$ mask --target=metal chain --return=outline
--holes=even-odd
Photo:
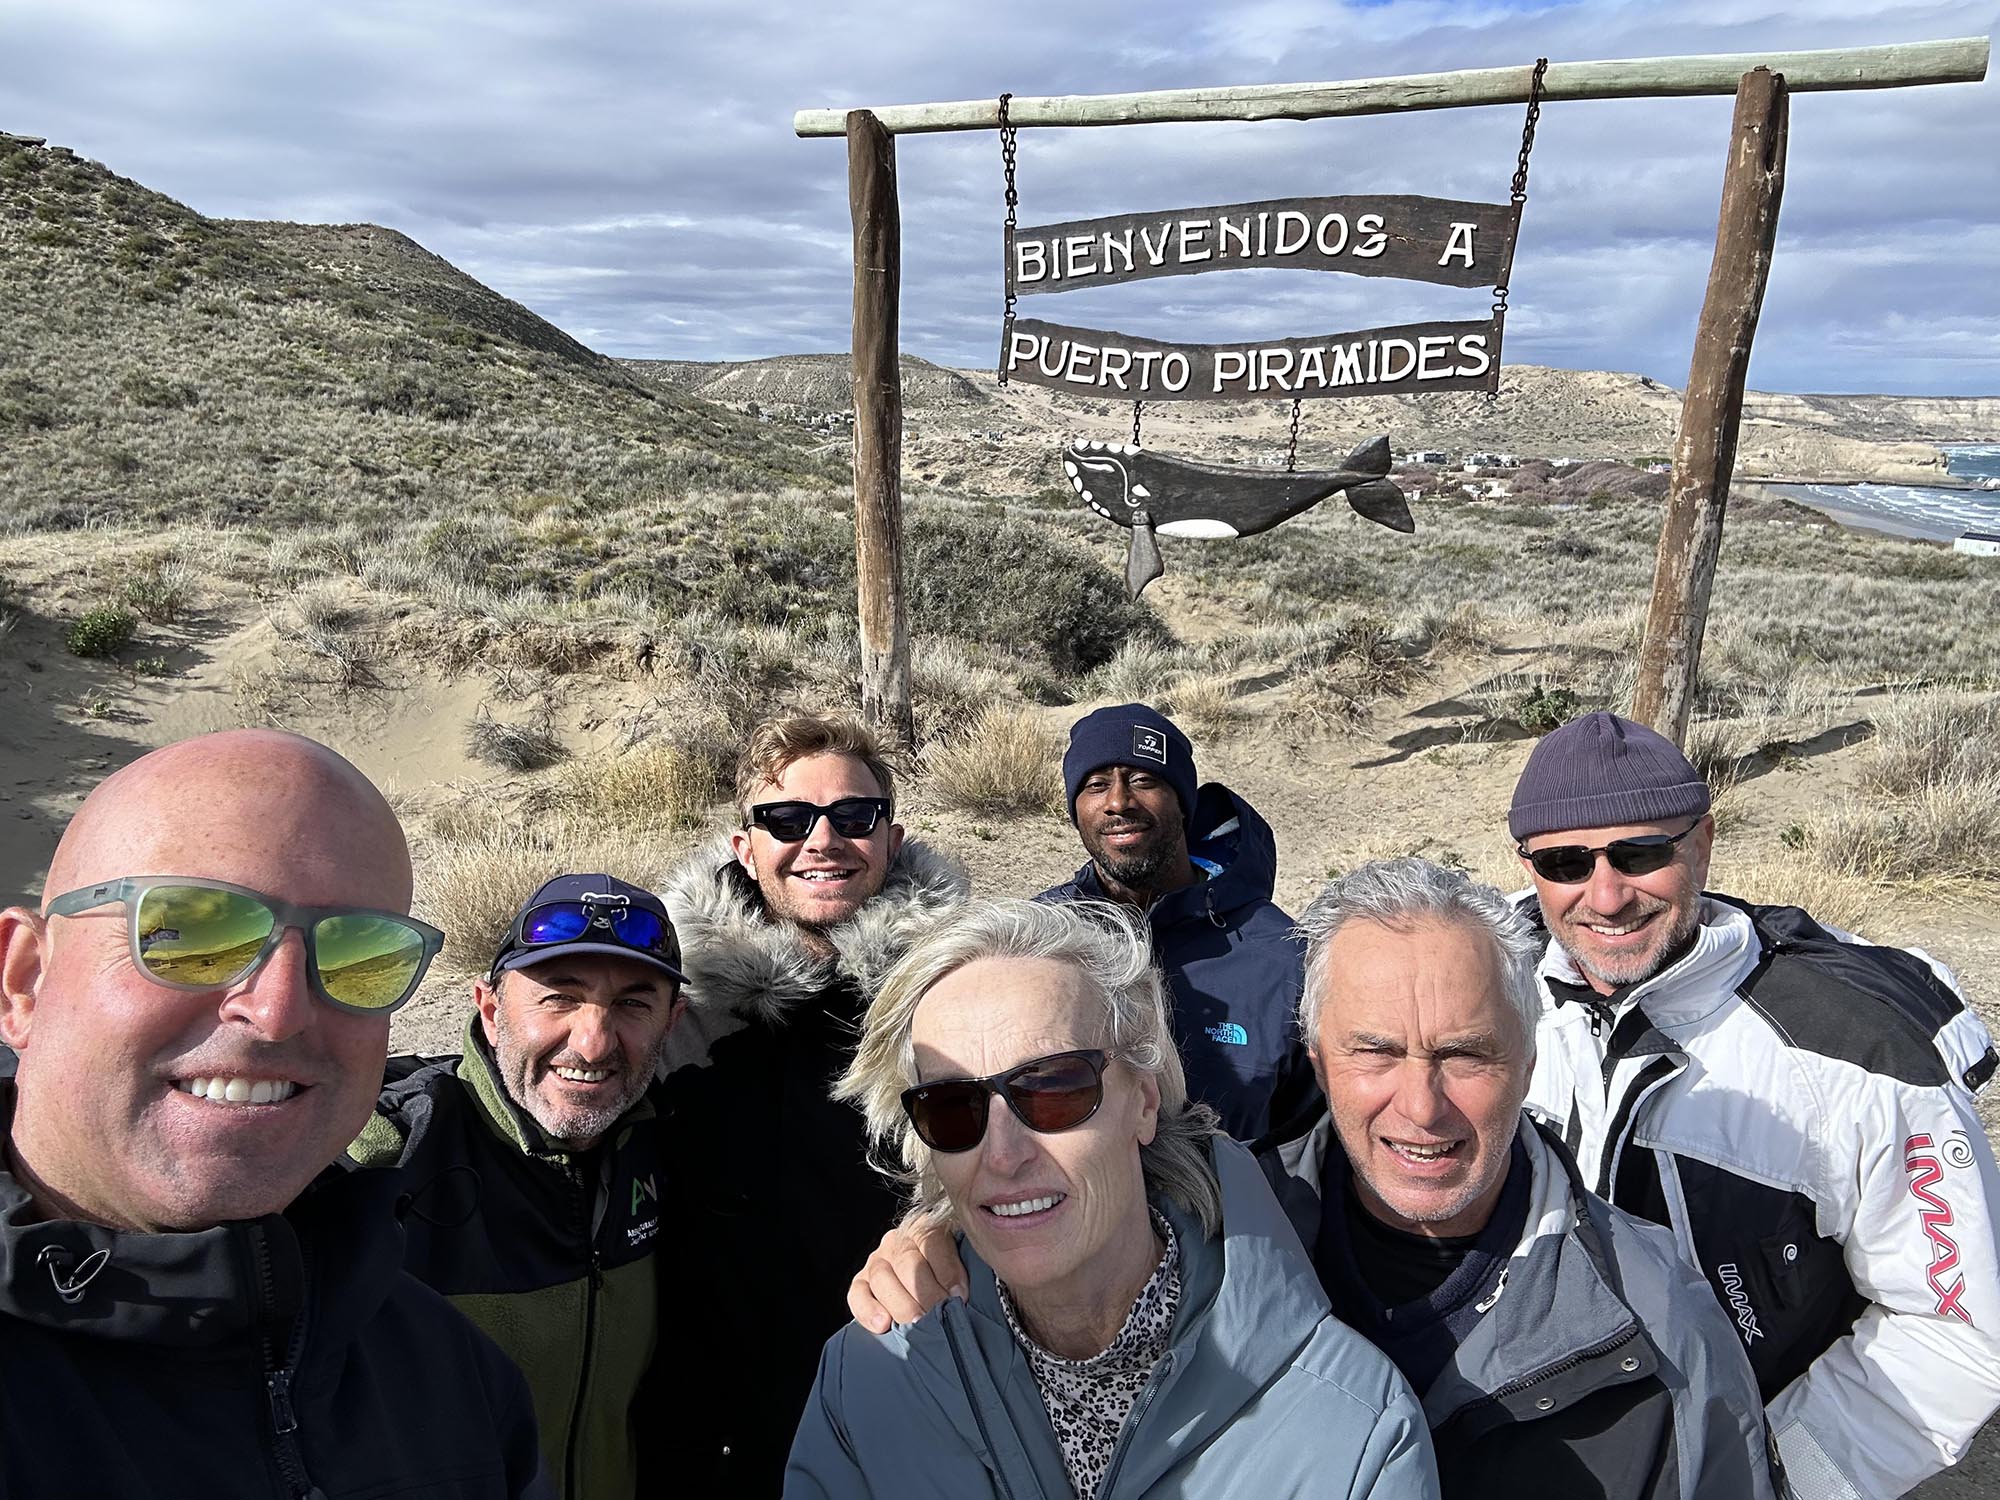
[[[1285,467],[1287,472],[1296,471],[1297,452],[1302,403],[1301,399],[1295,397],[1291,404],[1289,440]]]
[[[1141,445],[1141,424],[1144,402],[1136,399],[1133,405],[1132,430],[1132,443],[1136,447]]]
[[[1510,189],[1510,199],[1516,210],[1516,224],[1518,228],[1520,206],[1526,202],[1530,158],[1541,108],[1542,88],[1549,59],[1545,57],[1537,60],[1531,75],[1530,94],[1516,166]],[[1503,324],[1508,308],[1508,283],[1503,280],[1493,288],[1492,315]],[[1495,387],[1486,392],[1486,405],[1489,411],[1497,408],[1499,393],[1496,382]]]
[[[1530,157],[1541,106],[1541,93],[1548,62],[1546,57],[1537,60],[1532,74],[1530,96],[1516,169],[1511,186],[1511,200],[1517,204],[1525,201]]]
[[[1009,117],[1010,93],[1002,93],[998,99],[998,119],[1005,188],[1007,242],[1011,247],[1012,233],[1017,224],[1018,196],[1016,182],[1016,129]],[[1012,348],[1011,336],[1016,317],[1017,294],[1014,288],[1012,264],[1004,268],[1005,301],[1003,316],[1003,352]],[[1008,386],[1004,354],[997,382],[1002,387]]]
[[[1540,58],[1532,70],[1530,94],[1516,168],[1512,179],[1510,193],[1511,202],[1517,206],[1525,203],[1531,151],[1540,114],[1542,86],[1548,63],[1548,58]],[[1493,288],[1493,314],[1503,316],[1507,309],[1508,285],[1504,281]]]

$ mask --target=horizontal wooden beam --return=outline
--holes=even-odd
[[[1179,89],[1120,94],[1016,97],[1009,102],[1010,121],[1021,128],[1102,126],[1147,123],[1319,118],[1527,102],[1532,64],[1355,81]],[[1843,49],[1550,63],[1541,90],[1546,100],[1560,100],[1734,95],[1743,75],[1759,66],[1783,75],[1789,92],[1890,88],[1985,79],[1990,48],[1987,36]],[[998,100],[992,99],[874,107],[869,111],[890,134],[998,129]],[[798,110],[793,127],[800,138],[845,135],[846,108]]]

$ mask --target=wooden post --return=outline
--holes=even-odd
[[[1717,241],[1683,403],[1649,612],[1639,660],[1632,716],[1679,744],[1684,742],[1695,693],[1701,649],[1735,455],[1749,358],[1771,263],[1783,186],[1789,97],[1784,76],[1759,68],[1743,76],[1738,90],[1721,204]]]
[[[1017,127],[1096,127],[1144,123],[1321,118],[1527,102],[1533,68],[1513,66],[1352,81],[1183,88],[1120,94],[1011,97],[1008,120]],[[1744,72],[1761,67],[1783,75],[1792,92],[1886,88],[1984,80],[1990,48],[1985,36],[1845,49],[1550,62],[1540,91],[1543,102],[1591,99],[1680,97],[1732,94]],[[979,100],[874,106],[867,113],[891,134],[998,129],[998,100],[991,96]],[[793,128],[800,137],[841,136],[853,114],[834,109],[797,110]]]
[[[864,720],[890,743],[905,749],[914,744],[906,600],[903,587],[900,477],[902,418],[899,359],[900,221],[896,182],[894,139],[869,112],[857,110],[846,115],[854,265],[852,344],[854,510],[859,617],[860,681]]]

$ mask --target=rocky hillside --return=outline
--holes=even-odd
[[[544,352],[577,365],[608,373],[616,363],[594,352],[519,303],[504,297],[399,232],[370,224],[320,225],[273,221],[224,221],[223,226],[242,229],[268,247],[288,252],[313,271],[329,275],[346,284],[506,342]]]
[[[2000,439],[2000,397],[1940,397],[1824,394],[1801,395],[1750,393],[1746,399],[1746,415],[1806,427],[1820,427],[1851,437],[1884,442],[1991,442]]]
[[[1452,395],[1374,397],[1313,405],[1301,440],[1322,459],[1336,458],[1358,435],[1387,432],[1398,449],[1497,450],[1531,457],[1632,459],[1670,455],[1680,414],[1681,392],[1642,375],[1508,365],[1498,396]],[[1934,483],[1945,471],[1938,441],[2000,441],[2000,399],[1749,394],[1740,435],[1738,465],[1740,475]],[[1088,401],[1018,384],[1003,390],[988,370],[949,370],[907,355],[902,362],[908,458],[919,481],[974,483],[974,473],[997,472],[1002,488],[1031,491],[1050,479],[1044,464],[1008,452],[1018,438],[1044,445],[1049,432],[1108,432],[1129,423],[1129,406]],[[816,353],[737,363],[627,360],[623,366],[650,383],[713,400],[820,415],[852,409],[847,356]],[[1153,440],[1219,457],[1253,458],[1282,442],[1290,410],[1284,402],[1157,404],[1146,417]],[[959,430],[969,426],[986,433],[989,449],[974,463]]]
[[[838,486],[844,471],[795,427],[750,421],[715,404],[645,383],[396,233],[371,226],[278,225],[213,219],[65,150],[0,135],[0,435],[1,528],[56,530],[107,521],[335,522],[602,501],[667,500],[689,492]]]
[[[803,412],[830,413],[852,408],[850,358],[846,353],[820,353],[738,362],[702,362],[659,360],[628,360],[620,362],[639,377],[712,400],[798,409]],[[905,409],[923,411],[948,410],[961,411],[987,404],[993,397],[976,379],[912,356],[903,356],[901,363]]]

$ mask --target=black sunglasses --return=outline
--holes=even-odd
[[[304,934],[309,989],[336,1010],[377,1016],[393,1011],[410,999],[445,939],[441,931],[403,913],[359,908],[297,905],[248,888],[200,877],[126,877],[62,894],[47,903],[48,915],[74,917],[117,902],[126,905],[131,961],[154,982],[171,989],[194,992],[229,988],[249,976],[277,951],[285,932],[295,927]]]
[[[979,1144],[985,1133],[991,1096],[999,1095],[1025,1127],[1043,1134],[1069,1130],[1089,1120],[1101,1104],[1106,1053],[1100,1049],[1082,1049],[1036,1058],[991,1077],[945,1080],[904,1090],[900,1101],[920,1139],[934,1151],[950,1154],[971,1150]]]
[[[1616,872],[1629,876],[1647,875],[1663,868],[1673,860],[1676,846],[1700,826],[1699,822],[1677,835],[1646,835],[1612,842],[1604,846],[1561,845],[1532,850],[1517,844],[1517,853],[1527,859],[1540,877],[1561,884],[1577,884],[1589,880],[1594,872],[1596,855],[1602,854]]]
[[[752,805],[744,827],[757,826],[781,843],[796,843],[805,840],[821,816],[826,817],[833,831],[842,838],[859,839],[870,835],[890,810],[889,799],[877,797],[846,797],[824,806],[804,801],[784,801]]]

